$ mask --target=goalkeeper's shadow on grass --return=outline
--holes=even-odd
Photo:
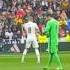
[[[43,70],[65,70],[62,68],[55,68],[57,69],[45,67],[44,66]]]

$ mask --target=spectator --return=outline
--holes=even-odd
[[[49,9],[48,7],[48,12],[52,14],[53,14],[53,11],[51,7]]]
[[[68,19],[67,22],[67,32],[68,30],[70,34],[70,19]]]
[[[69,1],[67,0],[62,0],[60,5],[61,9],[67,10],[69,7]]]
[[[13,33],[10,28],[8,32],[7,30],[5,33],[6,38],[9,38],[9,40],[12,40],[13,34]]]
[[[25,22],[27,22],[27,20],[24,20],[30,17],[30,15],[32,15],[34,19],[34,20],[38,25],[40,29],[41,33],[42,31],[43,25],[45,25],[45,22],[44,17],[45,13],[50,12],[52,13],[50,14],[54,13],[52,14],[56,13],[56,14],[52,16],[56,16],[59,17],[60,31],[62,33],[59,33],[64,35],[66,31],[66,23],[69,23],[67,21],[69,17],[70,12],[69,1],[67,0],[41,0],[43,1],[39,0],[31,0],[33,1],[29,0],[0,0],[0,12],[1,10],[0,16],[0,20],[3,25],[3,29],[2,30],[0,29],[1,32],[3,33],[7,31],[8,31],[8,26],[12,25],[15,27],[13,28],[14,27],[10,28],[14,31],[12,31],[15,37],[16,36],[21,36],[21,30],[22,32],[21,27],[21,25]],[[16,25],[13,25],[14,24]],[[4,28],[5,27],[7,28]]]
[[[62,10],[60,14],[60,17],[65,20],[67,20],[67,16],[65,10]]]
[[[70,32],[68,30],[65,38],[66,42],[70,42]]]
[[[2,12],[3,5],[3,1],[1,0],[0,1],[0,12]]]
[[[16,13],[16,17],[17,16],[20,18],[24,17],[26,15],[25,11],[21,8],[19,6],[19,8]]]
[[[0,40],[2,38],[2,34],[4,25],[3,26],[2,22],[0,22]]]

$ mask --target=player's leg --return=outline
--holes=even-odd
[[[36,39],[32,41],[34,42],[32,44],[35,49],[35,51],[37,58],[37,62],[40,63],[40,57],[39,48],[38,50],[39,46],[37,40]]]
[[[38,48],[35,48],[35,52],[37,57],[37,63],[40,63],[40,54]]]
[[[27,50],[29,49],[25,48],[23,52],[22,59],[21,60],[22,64],[24,62],[24,58],[27,53]]]
[[[56,63],[58,67],[56,68],[60,70],[61,69],[63,69],[63,67],[59,58],[58,54],[56,53],[54,53],[54,57],[55,63]]]
[[[53,53],[49,53],[49,58],[48,63],[44,68],[44,70],[49,70],[51,66],[53,59]]]
[[[28,49],[28,47],[29,49],[31,44],[30,40],[27,39],[26,41],[26,45],[24,50],[23,53],[21,61],[23,64],[24,60],[24,59],[27,53]]]
[[[49,68],[51,65],[53,60],[53,56],[54,54],[53,53],[49,53],[49,55],[48,66]]]

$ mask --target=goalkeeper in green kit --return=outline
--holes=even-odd
[[[49,70],[52,62],[54,59],[55,61],[53,62],[57,64],[57,66],[56,70],[63,70],[63,68],[60,60],[57,52],[58,52],[58,40],[59,26],[59,22],[51,16],[53,15],[48,13],[46,17],[47,21],[48,21],[46,25],[45,31],[44,31],[48,37],[48,44],[49,54],[49,58],[48,65],[43,69],[45,70]]]

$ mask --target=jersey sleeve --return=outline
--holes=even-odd
[[[35,23],[36,32],[39,32],[39,29],[37,24]]]
[[[37,24],[35,23],[36,30],[37,29],[39,29]]]
[[[51,25],[50,22],[47,22],[46,26],[44,32],[45,30],[45,33],[49,36],[50,29]]]
[[[26,23],[22,25],[23,32],[25,29],[26,29]]]
[[[24,23],[22,26],[22,32],[26,33],[26,25]]]

